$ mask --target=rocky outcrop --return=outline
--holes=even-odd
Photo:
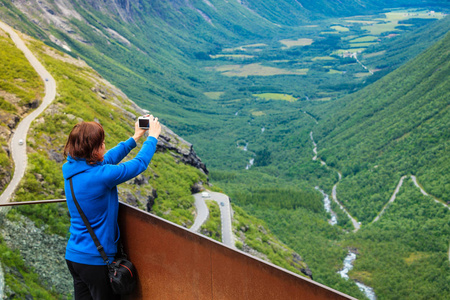
[[[182,138],[176,134],[166,126],[162,125],[162,130],[157,146],[157,151],[161,152],[168,151],[172,151],[173,156],[179,161],[184,163],[195,167],[201,170],[206,174],[210,173],[209,172],[206,167],[206,166],[197,155],[193,148],[193,145]],[[149,113],[149,112],[140,108],[137,104],[130,100],[129,100],[134,110],[140,115],[144,115]],[[131,119],[136,120],[138,116],[135,116],[131,113],[125,110],[124,109],[124,113]]]
[[[158,141],[157,147],[157,151],[163,151],[172,150],[175,158],[184,163],[195,167],[201,170],[206,174],[209,173],[207,169],[205,164],[202,162],[193,149],[193,145],[189,143],[177,135],[172,131],[165,126],[161,135]]]
[[[312,272],[303,260],[296,252],[292,253],[292,259],[291,266],[292,266],[310,278],[313,279]]]

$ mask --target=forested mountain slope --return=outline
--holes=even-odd
[[[412,61],[368,87],[338,102],[324,106],[316,112],[323,114],[316,136],[321,149],[318,154],[330,165],[341,171],[344,178],[338,189],[341,199],[362,222],[371,222],[389,197],[401,176],[411,174],[417,175],[419,181],[429,193],[446,202],[450,201],[450,164],[449,158],[450,123],[450,34],[447,34],[442,40]]]
[[[236,1],[198,1],[194,3],[179,1],[102,1],[12,1],[1,0],[0,14],[6,22],[43,41],[52,46],[81,57],[108,79],[117,85],[139,104],[152,111],[157,108],[161,118],[184,119],[186,115],[196,116],[190,107],[195,106],[202,108],[205,97],[199,88],[202,81],[200,72],[192,67],[191,60],[198,58],[209,58],[208,54],[213,53],[224,44],[248,38],[258,38],[274,32],[278,27],[254,13]]]
[[[423,22],[423,26],[417,30],[411,31],[386,41],[383,45],[370,46],[362,55],[361,62],[373,70],[377,70],[374,75],[368,78],[368,83],[373,82],[394,70],[411,59],[415,57],[433,44],[447,33],[450,29],[450,15],[440,20],[431,24],[426,24],[432,20],[419,19],[419,22]]]
[[[300,34],[308,29],[279,26],[279,24],[309,24],[310,19],[322,19],[330,15],[337,16],[372,12],[385,6],[377,1],[307,1],[225,1],[221,0],[201,1],[139,1],[135,0],[123,1],[93,1],[79,0],[43,1],[1,0],[0,14],[4,20],[34,37],[38,38],[50,45],[82,58],[146,109],[153,110],[157,109],[161,117],[165,117],[180,129],[191,125],[189,119],[203,120],[202,113],[214,114],[214,110],[207,104],[208,100],[202,92],[209,75],[191,62],[210,59],[210,54],[215,54],[225,48],[240,42],[251,43],[280,38],[287,34],[292,35],[294,31]],[[389,3],[389,7],[406,2],[401,0]],[[415,5],[422,5],[424,1],[415,1]]]
[[[57,96],[53,103],[32,123],[23,147],[27,147],[28,166],[19,186],[13,196],[13,201],[31,201],[64,198],[64,186],[61,168],[65,160],[62,154],[67,135],[76,123],[83,121],[97,121],[105,128],[105,142],[108,149],[129,138],[132,134],[136,118],[144,112],[121,91],[103,78],[83,61],[69,56],[25,35],[19,34],[27,46],[54,78],[57,84]],[[65,243],[68,236],[69,217],[65,203],[53,204],[25,205],[9,210],[0,210],[0,270],[5,279],[2,283],[2,296],[23,299],[72,299],[72,281],[64,262]],[[157,150],[148,169],[137,177],[119,186],[118,191],[120,200],[188,228],[192,225],[195,215],[192,193],[197,192],[208,186],[207,170],[193,150],[191,145],[164,126],[158,142]],[[0,63],[0,156],[1,169],[0,192],[8,184],[14,171],[11,156],[10,139],[19,122],[31,111],[40,105],[44,91],[43,81],[29,63],[22,52],[18,50],[8,34],[0,28],[0,49],[2,56]],[[268,230],[263,222],[239,210],[234,215],[238,223],[247,228],[238,235],[242,249],[299,274],[312,275],[307,265],[297,253],[282,243]],[[214,227],[207,229],[211,235],[220,235],[220,220],[214,220]],[[17,238],[15,230],[23,232],[25,237]],[[137,153],[135,148],[130,154],[130,158]],[[55,263],[50,266],[45,263],[50,260]],[[263,236],[267,246],[261,243]]]

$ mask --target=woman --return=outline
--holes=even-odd
[[[105,134],[101,125],[95,122],[82,122],[74,126],[68,138],[64,151],[67,161],[62,168],[65,184],[67,203],[71,218],[70,237],[67,245],[65,258],[69,269],[73,277],[76,300],[83,299],[120,299],[119,295],[114,295],[108,280],[108,269],[98,251],[72,199],[69,179],[72,178],[75,196],[105,251],[110,261],[112,262],[117,251],[117,243],[120,235],[117,221],[119,204],[118,200],[117,185],[131,179],[146,170],[156,149],[157,139],[161,131],[161,126],[157,118],[150,117],[150,124],[149,135],[136,157],[126,162],[119,164],[122,159],[126,157],[131,150],[136,147],[136,143],[144,134],[147,129],[141,129],[136,121],[134,135],[126,141],[120,143],[106,153],[105,146]]]

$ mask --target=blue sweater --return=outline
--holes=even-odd
[[[91,265],[103,265],[104,263],[73,201],[70,186],[69,178],[72,177],[75,196],[111,262],[117,251],[117,243],[120,235],[117,221],[119,204],[118,200],[117,185],[133,178],[146,170],[156,149],[157,139],[149,136],[134,159],[118,164],[132,149],[136,147],[136,143],[133,138],[119,144],[104,155],[104,161],[90,166],[84,159],[75,159],[69,156],[62,168],[65,184],[65,191],[67,203],[71,218],[70,237],[67,245],[65,258],[73,262]]]

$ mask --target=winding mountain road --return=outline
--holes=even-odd
[[[190,230],[194,232],[198,231],[202,225],[207,220],[209,215],[209,211],[205,202],[205,201],[202,196],[202,193],[198,193],[193,195],[193,196],[195,200],[194,206],[195,204],[197,214],[194,223],[191,227]]]
[[[374,219],[372,222],[373,223],[377,222],[389,205],[395,201],[397,193],[398,193],[400,189],[403,184],[404,179],[408,177],[406,176],[402,176],[400,179],[398,184],[393,194],[389,200],[385,205],[380,212]]]
[[[404,180],[409,176],[406,176],[408,175],[402,176],[395,190],[388,203],[384,206],[382,210],[372,222],[373,223],[374,223],[379,220],[380,216],[381,217],[385,210],[389,205],[390,204],[395,201],[396,196],[400,189],[402,185]],[[432,198],[435,202],[443,205],[447,208],[450,209],[449,205],[439,200],[435,197],[429,194],[421,187],[417,181],[417,180],[416,176],[412,175],[410,176],[414,184],[421,192],[424,196],[427,196]],[[449,245],[448,256],[449,262],[450,260],[450,242]]]
[[[195,199],[195,204],[197,211],[197,216],[195,221],[193,225],[190,230],[195,232],[199,230],[202,224],[208,219],[209,211],[205,203],[205,199],[216,201],[219,205],[221,216],[222,239],[222,243],[232,248],[235,248],[235,243],[233,234],[232,230],[231,207],[229,199],[227,195],[221,193],[213,192],[208,191],[206,197],[199,193],[193,195]]]
[[[54,100],[56,93],[56,83],[54,79],[26,46],[22,39],[19,36],[10,26],[0,21],[0,28],[10,35],[11,38],[17,47],[19,49],[23,52],[30,63],[45,83],[45,95],[41,104],[38,108],[25,117],[19,124],[15,130],[10,142],[10,147],[13,160],[15,165],[14,174],[12,179],[7,187],[0,197],[0,203],[4,203],[9,202],[13,194],[25,172],[27,164],[26,143],[26,138],[31,122],[44,111],[47,106]],[[20,140],[24,141],[23,145],[19,145]]]
[[[416,176],[412,175],[411,174],[411,178],[414,184],[421,192],[424,196],[427,196],[432,197],[435,202],[443,205],[449,209],[450,209],[450,206],[447,204],[439,200],[435,197],[427,193],[421,186],[418,182]]]
[[[404,180],[409,176],[406,175],[402,176],[393,194],[388,202],[383,208],[382,210],[372,222],[373,223],[374,223],[379,220],[380,216],[381,217],[385,210],[391,203],[395,201],[396,196],[400,189],[402,185]],[[450,209],[449,205],[440,201],[436,198],[430,195],[418,184],[416,176],[412,175],[410,176],[414,184],[421,192],[424,196],[427,196],[432,198],[435,202],[443,205],[449,209]],[[450,248],[449,250],[449,261],[450,259]]]
[[[342,178],[342,174],[338,171],[337,171],[339,178],[338,182],[333,186],[332,191],[332,198],[339,206],[350,219],[352,223],[354,228],[353,232],[357,232],[361,227],[361,223],[359,222],[352,216],[350,214],[345,207],[341,204],[337,198],[337,186]]]

